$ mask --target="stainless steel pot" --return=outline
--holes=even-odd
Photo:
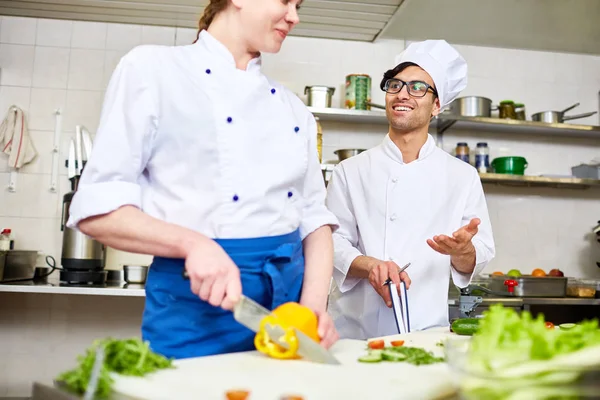
[[[332,97],[335,91],[334,87],[323,86],[319,86],[306,86],[304,92],[308,97],[307,100],[307,105],[311,107],[320,108],[330,108],[332,104]]]
[[[366,150],[364,149],[339,149],[333,152],[337,155],[340,162],[346,159],[359,154],[364,151]]]
[[[492,100],[488,98],[479,96],[467,96],[458,98],[451,102],[449,108],[450,113],[457,116],[480,117],[491,117],[491,111],[498,108],[492,105]]]
[[[588,117],[597,113],[597,111],[580,114],[569,116],[563,115],[568,111],[580,105],[580,103],[577,103],[561,111],[545,111],[536,113],[532,115],[532,120],[535,121],[549,123],[561,123],[565,121],[570,120],[578,119]]]

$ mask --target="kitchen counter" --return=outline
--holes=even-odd
[[[537,305],[600,305],[600,299],[592,298],[572,298],[568,297],[560,298],[542,298],[526,297],[522,298],[508,297],[482,297],[483,301],[480,305],[483,306],[499,303],[514,306]],[[458,306],[459,302],[457,297],[450,297],[448,301],[448,305],[453,306]]]
[[[109,282],[104,285],[77,286],[60,283],[58,271],[49,276],[47,281],[32,281],[10,282],[0,284],[0,292],[25,293],[59,294],[76,295],[93,295],[116,296],[124,296],[145,297],[144,284],[128,284],[124,282]]]

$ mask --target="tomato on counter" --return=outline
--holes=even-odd
[[[552,322],[548,321],[546,322],[545,323],[545,327],[549,329],[554,329],[555,327],[555,326]]]
[[[369,342],[368,343],[368,347],[371,349],[383,349],[385,346],[384,340],[374,340]]]
[[[403,340],[394,340],[396,341],[391,341],[391,345],[394,347],[399,347],[404,345],[405,341]]]
[[[229,400],[247,400],[250,393],[249,391],[243,390],[231,390],[226,392],[226,399]]]

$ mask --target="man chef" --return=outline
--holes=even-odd
[[[428,40],[411,44],[397,59],[398,65],[385,73],[380,86],[386,93],[386,113],[390,130],[380,145],[342,162],[336,167],[328,184],[327,207],[339,218],[340,226],[334,236],[334,280],[329,300],[329,309],[341,337],[362,339],[398,333],[388,289],[383,283],[389,278],[399,286],[400,280],[406,282],[411,332],[449,324],[447,300],[450,275],[457,286],[466,287],[474,275],[479,273],[495,255],[495,247],[486,203],[480,179],[475,168],[437,147],[433,137],[428,132],[430,121],[467,86],[467,64],[457,51],[443,40]],[[399,268],[411,262],[406,272],[398,273]]]

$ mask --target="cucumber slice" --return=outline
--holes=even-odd
[[[374,363],[382,361],[382,354],[379,352],[372,352],[358,358],[358,361],[361,362],[370,363]]]
[[[391,361],[402,361],[406,359],[408,357],[404,354],[396,351],[390,350],[383,350],[382,353],[382,357],[384,360]]]
[[[577,325],[573,323],[564,323],[559,325],[560,329],[562,329],[566,330],[574,328]]]

